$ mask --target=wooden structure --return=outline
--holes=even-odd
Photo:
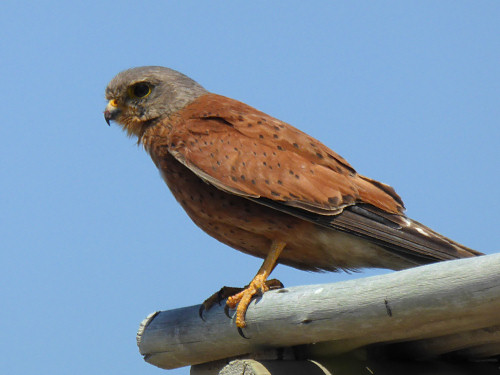
[[[246,315],[247,326],[244,330],[245,338],[240,336],[232,320],[225,315],[222,307],[216,306],[204,314],[205,322],[198,315],[199,305],[153,313],[142,322],[137,337],[140,352],[148,363],[167,369],[191,365],[192,374],[353,374],[369,373],[390,374],[398,373],[413,374],[455,374],[470,373],[479,374],[500,373],[498,359],[500,355],[500,254],[438,263],[384,275],[330,284],[293,287],[268,292],[251,303]]]

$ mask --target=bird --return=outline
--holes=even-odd
[[[173,195],[194,223],[205,232],[219,241],[242,252],[265,260],[248,286],[227,298],[226,307],[236,309],[235,324],[240,329],[246,327],[245,314],[252,298],[265,292],[275,283],[267,279],[278,263],[309,271],[350,271],[366,268],[382,268],[399,270],[435,262],[483,255],[458,243],[407,217],[403,201],[391,186],[359,174],[346,160],[316,139],[290,125],[239,101],[210,92],[194,80],[175,70],[159,66],[143,66],[122,71],[111,80],[105,90],[106,106],[104,114],[106,123],[115,122],[130,136],[136,138],[150,156]]]

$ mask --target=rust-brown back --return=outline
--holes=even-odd
[[[357,203],[367,203],[390,213],[401,213],[404,209],[401,199],[390,186],[372,180],[360,175],[341,157],[320,142],[290,125],[274,118],[243,103],[216,94],[208,94],[200,97],[174,115],[163,121],[168,130],[168,146],[171,153],[181,162],[201,177],[221,189],[232,193],[254,198],[261,197],[266,198],[325,215],[332,215],[340,213],[344,207]]]

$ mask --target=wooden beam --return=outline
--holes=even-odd
[[[271,361],[258,361],[251,359],[243,359],[239,360],[234,360],[225,365],[211,367],[210,364],[207,364],[191,367],[190,375],[278,375],[330,375],[330,372],[317,363],[305,360],[301,361],[290,360],[280,361],[275,360]]]
[[[494,362],[458,362],[452,363],[443,361],[379,360],[371,360],[349,355],[343,355],[326,360],[314,361],[280,360],[264,360],[244,359],[234,360],[227,363],[214,362],[197,365],[191,367],[190,375],[312,375],[334,375],[338,374],[347,375],[368,375],[372,374],[397,375],[403,374],[408,375],[421,375],[425,374],[442,375],[498,375],[498,364]]]
[[[199,305],[152,314],[143,322],[137,336],[139,349],[146,361],[159,367],[168,369],[207,362],[267,349],[330,341],[336,341],[331,347],[336,354],[372,343],[419,340],[465,332],[500,325],[500,254],[485,256],[438,263],[380,276],[330,284],[292,287],[266,293],[251,303],[246,315],[247,327],[243,331],[248,340],[239,335],[233,321],[225,316],[222,306],[215,307],[205,314],[205,322],[198,317]]]

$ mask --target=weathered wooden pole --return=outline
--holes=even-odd
[[[266,293],[251,303],[246,315],[247,327],[243,330],[248,340],[239,335],[233,321],[224,315],[223,306],[217,306],[205,313],[205,322],[198,315],[199,305],[151,314],[142,324],[137,337],[139,349],[146,361],[159,367],[168,369],[207,362],[273,348],[332,341],[331,350],[339,353],[373,343],[398,340],[407,341],[421,340],[430,351],[433,344],[440,353],[447,348],[467,349],[466,341],[474,337],[479,344],[489,343],[490,347],[481,349],[491,355],[500,353],[499,342],[491,337],[487,340],[477,330],[493,326],[494,336],[498,339],[497,327],[500,323],[500,254],[438,263],[380,276],[330,284],[292,287]],[[459,337],[452,337],[460,331],[466,342],[458,343]],[[446,337],[441,341],[424,341],[441,336]],[[468,335],[463,332],[476,331]]]

